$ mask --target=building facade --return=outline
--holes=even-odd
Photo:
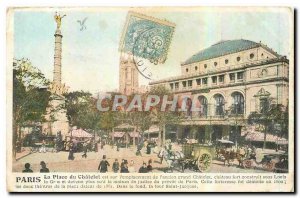
[[[191,57],[181,64],[181,75],[156,81],[150,83],[151,86],[163,85],[177,95],[187,95],[192,101],[196,97],[200,107],[200,111],[187,112],[187,119],[177,126],[177,131],[176,138],[183,139],[181,138],[195,139],[199,142],[213,142],[219,139],[227,139],[235,142],[241,134],[241,128],[247,124],[246,120],[251,112],[261,112],[272,104],[281,104],[287,107],[288,101],[288,82],[289,62],[287,58],[278,54],[264,44],[246,40],[240,39],[238,40],[228,40],[219,42],[199,52]]]

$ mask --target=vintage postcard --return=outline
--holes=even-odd
[[[12,192],[294,192],[294,12],[292,8],[282,7],[98,7],[19,8],[7,9],[7,191]]]

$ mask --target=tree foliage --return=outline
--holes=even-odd
[[[92,131],[97,132],[101,127],[100,120],[101,116],[99,111],[97,110],[96,105],[96,100],[94,97],[93,98],[91,93],[82,91],[73,91],[75,92],[70,92],[66,94],[65,93],[66,100],[66,104],[67,115],[69,122],[72,126],[76,126],[80,128],[84,129],[88,131]]]
[[[264,132],[264,147],[265,149],[266,141],[266,134],[270,134],[277,135],[283,137],[288,137],[288,108],[280,104],[272,104],[267,108],[263,111],[259,112],[252,112],[248,117],[248,124],[252,124],[250,125],[256,124],[260,130]],[[281,126],[281,130],[278,132],[275,128],[275,124],[279,124]]]
[[[22,59],[20,60],[16,60],[13,65],[13,134],[13,145],[15,146],[16,141],[21,142],[21,128],[30,124],[35,124],[38,122],[42,122],[45,120],[44,116],[49,103],[50,93],[47,89],[50,82],[45,77],[43,73],[37,68],[33,66],[31,62],[27,59]]]
[[[160,129],[162,130],[162,133],[159,133],[159,137],[162,141],[161,142],[161,147],[165,144],[166,126],[167,125],[177,124],[181,122],[184,116],[181,112],[177,111],[177,107],[175,111],[170,111],[171,107],[167,106],[165,110],[161,112],[161,109],[163,98],[166,94],[168,96],[168,100],[170,101],[174,99],[174,94],[169,91],[165,86],[160,85],[158,86],[154,86],[150,89],[149,94],[150,95],[155,95],[159,96],[160,100],[160,103],[154,108],[151,111],[154,116],[153,122],[158,124]]]

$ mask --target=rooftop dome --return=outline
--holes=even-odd
[[[202,50],[185,61],[183,64],[189,64],[209,59],[214,58],[228,54],[234,53],[245,50],[261,46],[261,44],[249,40],[239,39],[237,40],[225,40],[220,41],[213,45],[203,50]]]

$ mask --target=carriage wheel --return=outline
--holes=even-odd
[[[262,166],[263,168],[269,171],[273,171],[275,166],[275,163],[273,162],[266,162],[268,163],[264,163]]]
[[[243,163],[242,163],[244,168],[250,169],[252,166],[252,161],[250,160],[244,160]]]
[[[199,171],[203,172],[208,171],[210,167],[212,162],[212,158],[210,154],[209,153],[205,153],[201,155],[198,159],[198,167]]]

